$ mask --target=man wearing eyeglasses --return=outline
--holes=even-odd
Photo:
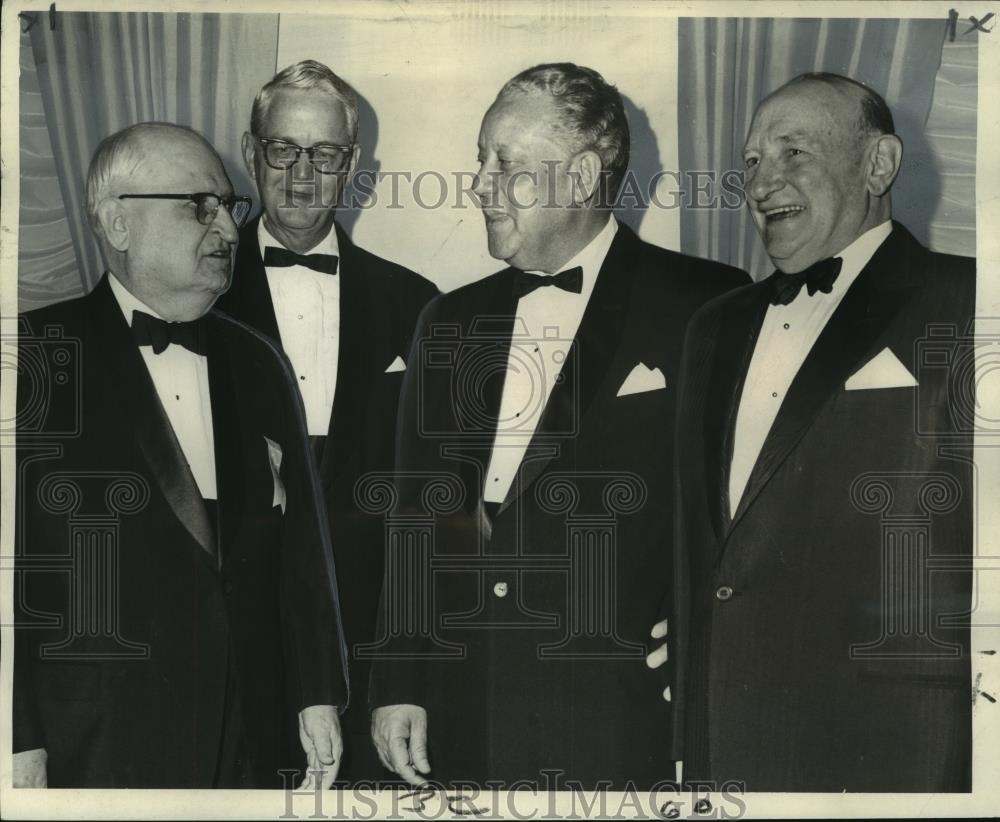
[[[384,562],[384,522],[360,511],[355,499],[358,480],[370,472],[390,472],[394,466],[394,435],[399,391],[408,362],[410,341],[419,311],[438,291],[425,278],[355,246],[335,221],[337,204],[359,158],[357,96],[350,86],[320,62],[306,60],[285,68],[263,87],[253,103],[250,131],[243,137],[243,156],[260,194],[262,214],[241,231],[233,285],[217,306],[281,343],[295,371],[329,512],[337,570],[343,581],[340,605],[350,648],[372,642]],[[367,702],[369,665],[351,653],[351,709],[346,713],[347,749],[340,777],[350,781],[378,778],[382,771],[370,741]]]
[[[313,474],[294,376],[272,342],[210,308],[230,283],[233,251],[251,202],[235,195],[218,156],[200,134],[168,123],[143,123],[106,138],[94,154],[87,182],[88,214],[109,270],[91,294],[22,316],[18,389],[18,581],[13,718],[14,786],[176,788],[283,787],[280,769],[310,766],[309,784],[333,782],[342,746],[336,707],[346,705],[346,678],[327,525]]]

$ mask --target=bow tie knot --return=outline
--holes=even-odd
[[[266,246],[263,260],[265,267],[290,267],[299,265],[321,273],[336,275],[338,266],[338,255],[317,253],[305,254],[299,254],[282,247]]]
[[[131,329],[139,347],[150,345],[154,354],[159,355],[171,344],[177,344],[196,354],[204,356],[206,352],[204,324],[201,319],[184,322],[169,322],[136,309],[133,313]]]
[[[777,270],[772,277],[773,291],[770,302],[774,305],[788,305],[797,297],[804,284],[810,297],[818,291],[827,294],[831,292],[833,285],[840,273],[842,265],[842,259],[838,257],[823,259],[813,264],[803,271],[788,275]]]
[[[552,275],[542,275],[521,271],[517,271],[514,282],[514,292],[516,297],[523,297],[541,287],[554,286],[565,291],[578,294],[582,292],[583,276],[582,267],[578,266]]]

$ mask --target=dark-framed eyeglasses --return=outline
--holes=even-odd
[[[196,217],[199,223],[210,226],[216,218],[220,207],[224,206],[238,229],[245,224],[252,207],[252,201],[248,196],[230,195],[224,196],[209,192],[201,192],[189,194],[161,193],[135,194],[120,194],[117,199],[147,199],[186,200],[194,203],[196,207]]]
[[[354,143],[344,145],[323,143],[305,147],[283,140],[261,137],[254,135],[254,139],[262,146],[266,164],[277,170],[288,170],[296,164],[303,153],[307,155],[312,166],[322,174],[334,174],[344,171],[347,166],[355,145]]]

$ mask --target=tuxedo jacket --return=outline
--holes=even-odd
[[[216,506],[205,505],[106,276],[88,296],[28,313],[21,318],[18,416],[16,661],[14,679],[14,750],[47,749],[49,787],[212,787],[226,720],[242,725],[256,787],[281,787],[280,767],[305,767],[297,739],[297,710],[313,704],[347,704],[346,673],[328,531],[305,435],[303,411],[290,369],[271,342],[214,309],[205,318],[218,497]]]
[[[432,778],[443,781],[531,780],[543,789],[560,789],[541,772],[549,768],[580,784],[649,785],[674,775],[668,754],[669,707],[656,691],[644,658],[662,594],[659,581],[671,575],[671,505],[672,427],[682,338],[691,314],[709,299],[749,280],[744,272],[651,246],[621,224],[604,261],[585,312],[509,494],[495,512],[483,503],[484,475],[490,460],[509,352],[534,345],[515,329],[515,270],[510,268],[433,300],[422,316],[401,400],[397,494],[401,533],[387,572],[381,653],[373,675],[374,705],[415,703],[428,709]]]
[[[670,623],[675,698],[684,708],[683,758],[686,778],[741,782],[750,791],[961,791],[970,789],[971,695],[968,616],[971,605],[972,503],[972,321],[975,297],[975,260],[930,253],[897,223],[849,289],[802,365],[780,407],[734,516],[729,516],[728,484],[735,422],[745,376],[769,302],[769,284],[759,283],[714,300],[691,323],[684,360],[678,420],[678,564],[673,618]]]
[[[335,398],[325,445],[318,469],[329,514],[336,568],[341,582],[341,608],[349,647],[372,642],[383,569],[385,532],[384,518],[363,509],[354,498],[359,480],[370,472],[388,472],[393,469],[396,414],[404,370],[385,372],[397,358],[407,363],[411,338],[419,311],[438,292],[434,285],[414,272],[380,258],[354,245],[341,228],[336,224],[340,263],[340,335]],[[234,282],[229,290],[216,306],[280,343],[280,335],[258,241],[258,217],[241,230],[235,265]],[[352,654],[350,670],[353,708],[345,717],[349,729],[367,738],[369,722],[366,697],[369,677],[369,662]]]

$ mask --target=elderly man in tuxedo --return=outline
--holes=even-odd
[[[971,784],[971,690],[968,615],[971,605],[972,503],[972,324],[975,296],[975,261],[931,252],[891,217],[891,191],[903,154],[888,107],[874,91],[843,76],[816,74],[800,76],[766,98],[756,111],[744,149],[747,205],[777,272],[768,279],[723,297],[693,319],[685,349],[678,414],[678,568],[672,620],[656,625],[654,637],[670,631],[674,697],[683,716],[684,776],[718,783],[734,780],[753,791],[968,791]],[[658,667],[669,656],[664,645],[648,661]]]
[[[583,785],[649,785],[674,775],[659,758],[663,744],[648,733],[651,714],[666,728],[669,709],[651,689],[644,661],[647,631],[661,604],[660,577],[671,574],[671,434],[681,342],[690,316],[706,301],[749,280],[743,272],[648,245],[610,214],[629,160],[629,129],[621,96],[596,70],[567,63],[535,66],[509,80],[485,114],[479,136],[479,169],[474,188],[482,209],[490,254],[511,267],[433,300],[422,315],[400,403],[398,517],[435,515],[429,561],[419,538],[405,544],[386,570],[385,630],[373,678],[373,736],[385,764],[416,785],[429,774],[437,781],[556,788],[568,781]],[[422,601],[427,611],[406,610]]]
[[[267,339],[211,308],[229,284],[238,229],[248,215],[250,199],[235,196],[218,155],[198,133],[171,124],[143,122],[103,140],[93,157],[87,181],[88,211],[109,270],[90,295],[28,313],[22,318],[19,373],[17,558],[19,573],[14,691],[14,784],[24,786],[173,788],[282,787],[280,769],[310,766],[309,783],[334,781],[342,747],[337,711],[348,697],[329,535],[310,458],[296,382],[280,352]]]
[[[351,709],[345,714],[345,760],[339,777],[348,781],[377,778],[383,773],[370,740],[367,695],[370,666],[368,660],[353,650],[373,641],[385,550],[383,520],[357,504],[358,482],[366,473],[391,471],[398,399],[417,315],[437,289],[424,277],[355,246],[335,220],[337,207],[360,155],[358,100],[353,88],[324,65],[308,59],[285,68],[262,88],[253,103],[250,131],[243,138],[243,156],[262,203],[262,214],[241,230],[233,284],[216,306],[278,342],[291,362],[305,407],[308,431],[317,460],[332,533],[336,565],[343,584],[340,592],[344,627],[351,654]]]

